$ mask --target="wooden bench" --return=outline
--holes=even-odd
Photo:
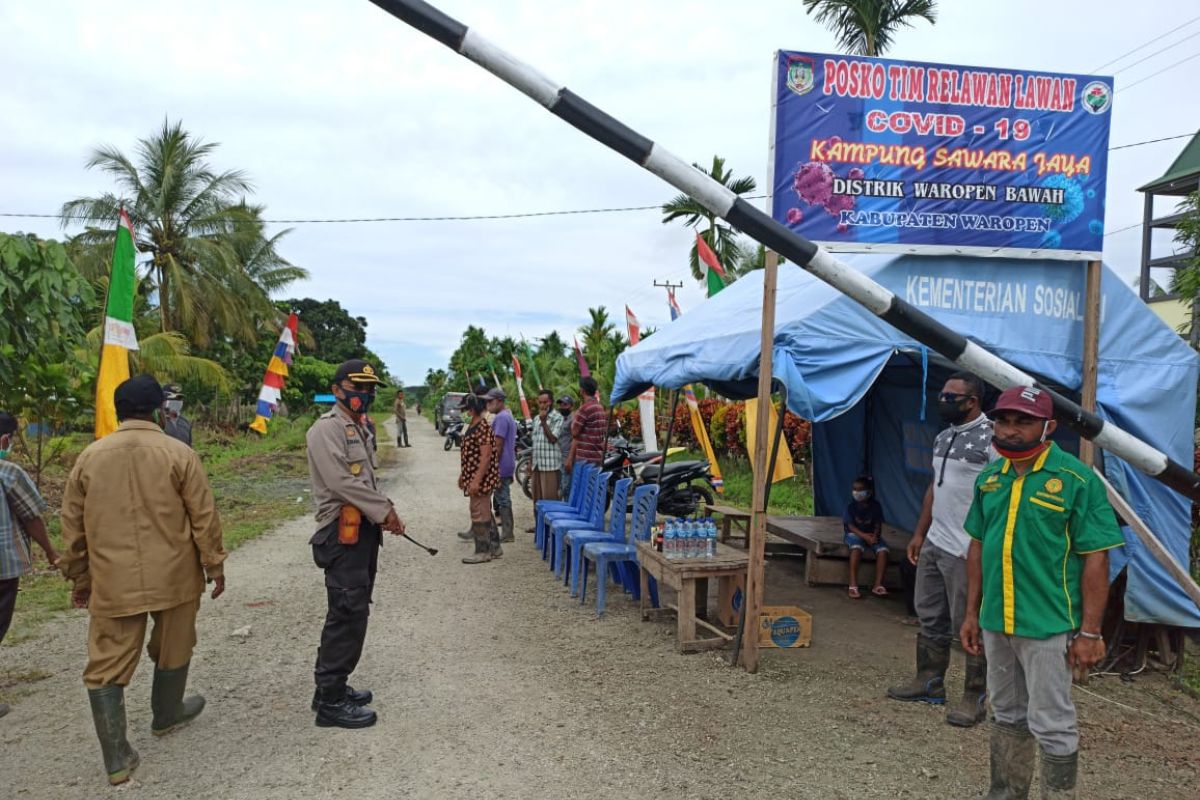
[[[808,585],[847,585],[849,580],[849,549],[844,543],[843,521],[837,517],[784,517],[772,516],[767,519],[766,528],[768,533],[806,550],[805,578]],[[899,562],[904,559],[911,534],[885,523],[882,527],[883,540],[889,547],[888,569],[885,575],[885,585],[890,589],[901,589],[903,585],[899,570]],[[859,583],[867,586],[873,581],[874,555],[866,550],[859,567]]]
[[[715,557],[709,558],[700,557],[668,559],[648,542],[638,541],[637,556],[640,568],[640,608],[643,620],[647,620],[659,612],[674,610],[677,617],[677,645],[679,652],[684,653],[726,647],[733,639],[732,627],[736,625],[733,609],[733,593],[745,586],[748,557],[745,553],[718,542]],[[649,577],[653,578],[661,585],[675,589],[678,603],[659,609],[650,608]],[[719,581],[717,620],[723,628],[708,622],[708,582],[711,578]],[[715,636],[698,638],[697,626],[704,628]]]
[[[712,517],[715,513],[721,516],[718,540],[722,542],[729,542],[731,538],[741,539],[744,547],[749,548],[749,529],[751,517],[750,511],[726,505],[714,503],[705,505],[706,517]],[[733,529],[735,525],[738,532],[736,537],[733,536]]]

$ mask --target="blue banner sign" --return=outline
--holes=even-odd
[[[897,252],[1099,260],[1103,246],[1105,185],[1113,87],[1112,78],[955,66],[779,50],[775,66],[775,104],[772,123],[772,215],[802,235],[840,252]]]

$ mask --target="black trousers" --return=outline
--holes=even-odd
[[[0,642],[2,642],[9,628],[13,618],[19,583],[19,578],[0,580]]]
[[[381,543],[381,530],[379,526],[364,519],[361,525],[358,543],[344,546],[337,539],[337,521],[319,531],[311,540],[315,562],[324,569],[327,595],[327,612],[314,669],[314,679],[323,699],[336,700],[343,696],[348,678],[355,669],[362,653],[368,625],[369,612]]]
[[[408,434],[406,420],[397,420],[397,446],[409,446]]]

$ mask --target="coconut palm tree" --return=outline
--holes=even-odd
[[[916,20],[923,19],[932,24],[936,24],[937,0],[802,0],[807,13],[836,35],[840,48],[850,55],[881,56],[892,46],[895,33],[902,27],[912,27]]]
[[[616,331],[616,327],[609,319],[609,315],[604,305],[594,308],[588,308],[590,322],[578,329],[583,341],[584,352],[592,370],[599,373],[603,359],[604,350],[609,345],[609,337]]]
[[[165,121],[156,135],[138,141],[134,159],[112,146],[97,147],[87,164],[115,177],[117,191],[69,201],[61,209],[62,224],[84,223],[90,226],[73,240],[82,268],[97,277],[107,274],[119,211],[124,208],[131,218],[139,251],[146,257],[140,266],[149,279],[145,291],[157,301],[160,331],[182,331],[193,344],[203,347],[219,337],[230,337],[251,345],[257,337],[257,323],[267,310],[269,294],[308,274],[279,257],[277,247],[281,234],[265,239],[260,207],[248,205],[243,198],[252,189],[246,174],[239,170],[215,171],[208,162],[217,145],[203,142],[183,129],[181,123]]]
[[[736,235],[731,227],[698,202],[687,195],[680,194],[662,206],[663,216],[662,223],[667,224],[682,219],[685,226],[697,229],[706,242],[713,250],[730,277],[735,277],[732,268],[739,260],[741,253]],[[743,195],[756,190],[756,180],[749,176],[735,178],[730,170],[726,170],[724,158],[714,155],[711,169],[706,169],[698,164],[692,164],[696,169],[709,176],[736,194]],[[692,242],[689,254],[689,264],[693,277],[699,281],[705,281],[705,274],[701,269],[695,242]]]

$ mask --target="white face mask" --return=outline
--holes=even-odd
[[[863,491],[857,490],[852,492],[852,495],[855,500],[860,502],[864,501],[870,497],[870,491]]]
[[[177,415],[181,413],[183,405],[183,400],[167,400],[164,405],[167,412]]]

